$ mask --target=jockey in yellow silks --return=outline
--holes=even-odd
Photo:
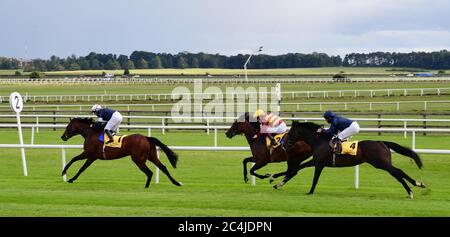
[[[261,109],[257,109],[259,110],[256,110],[253,116],[258,119],[261,123],[261,128],[260,133],[264,133],[271,141],[271,145],[276,145],[276,142],[272,135],[273,134],[279,134],[284,133],[286,132],[288,128],[286,124],[281,118],[276,115],[271,113],[267,113]],[[258,136],[256,135],[253,137],[255,138]]]

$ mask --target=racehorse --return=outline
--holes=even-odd
[[[291,156],[290,154],[289,158],[282,146],[275,147],[271,153],[267,148],[265,140],[265,136],[259,136],[255,139],[253,139],[254,135],[259,133],[260,127],[260,122],[254,121],[250,121],[250,116],[248,112],[246,112],[239,117],[226,132],[226,136],[231,139],[236,135],[240,135],[244,134],[251,149],[252,156],[243,160],[244,176],[244,181],[248,183],[247,170],[247,162],[254,162],[255,164],[250,170],[250,174],[262,179],[271,177],[270,182],[273,182],[276,178],[286,174],[286,171],[272,175],[269,174],[261,175],[254,172],[270,163],[287,161],[288,166],[297,167],[303,161],[312,155],[312,151],[311,147],[302,141],[296,142],[292,149]]]
[[[288,139],[284,144],[286,150],[289,154],[295,143],[300,139],[307,143],[313,150],[313,159],[300,165],[294,169],[288,170],[284,179],[273,188],[281,187],[294,176],[296,175],[299,170],[306,167],[315,166],[315,171],[312,186],[308,194],[313,194],[320,175],[324,167],[348,167],[357,165],[366,162],[378,169],[385,170],[394,177],[397,181],[401,183],[407,192],[409,198],[413,198],[413,193],[405,181],[404,178],[413,185],[418,187],[425,188],[425,184],[417,181],[413,179],[400,169],[393,166],[391,158],[391,149],[404,156],[412,158],[420,170],[423,165],[419,155],[412,150],[395,143],[386,141],[372,141],[368,140],[360,141],[355,155],[341,154],[339,158],[333,158],[333,151],[329,144],[330,137],[317,131],[321,126],[317,124],[309,122],[302,123],[294,121],[288,135]]]
[[[61,137],[62,140],[66,141],[76,135],[81,135],[85,139],[82,153],[71,160],[64,168],[61,175],[65,175],[69,167],[76,161],[86,159],[86,161],[75,176],[67,181],[72,184],[85,169],[89,167],[96,159],[105,160],[110,160],[122,158],[130,155],[132,160],[147,177],[145,188],[149,187],[153,173],[146,165],[146,161],[148,160],[155,164],[164,174],[166,174],[172,183],[177,186],[181,186],[182,184],[176,181],[170,174],[166,167],[160,161],[157,157],[157,145],[166,155],[174,169],[175,168],[178,160],[178,155],[156,138],[148,137],[138,134],[134,134],[123,137],[122,142],[122,147],[119,148],[105,147],[103,152],[103,142],[99,141],[99,137],[103,131],[102,127],[95,126],[97,125],[92,118],[72,118],[70,121]]]

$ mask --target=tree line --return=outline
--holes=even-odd
[[[52,56],[48,60],[40,59],[34,59],[29,62],[23,63],[16,59],[0,57],[0,69],[22,69],[25,71],[52,71],[75,70],[104,70],[131,69],[190,68],[222,68],[235,69],[242,68],[249,55],[240,54],[232,56],[227,56],[218,54],[196,53],[182,52],[177,54],[161,53],[156,53],[141,51],[134,51],[130,56],[124,55],[91,53],[86,56],[78,57],[74,55],[64,58]],[[313,53],[309,54],[295,53],[291,53],[280,55],[268,55],[262,54],[254,55],[248,65],[248,68],[260,69],[275,68],[295,68],[318,67],[335,67],[339,66],[358,67],[409,67],[431,69],[450,69],[450,52],[446,50],[442,50],[437,52],[422,52],[400,53],[381,52],[367,53],[351,53],[346,55],[343,60],[340,56],[330,56],[324,53]]]

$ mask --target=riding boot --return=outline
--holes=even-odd
[[[336,137],[334,143],[335,141],[336,146],[335,144],[335,152],[338,157],[341,154],[342,150],[342,141],[340,139]]]
[[[270,144],[273,146],[275,146],[277,144],[274,138],[271,134],[267,134],[267,135],[269,138],[271,142]]]
[[[105,129],[105,132],[109,139],[105,144],[108,144],[113,142],[113,136],[111,132],[111,130]]]

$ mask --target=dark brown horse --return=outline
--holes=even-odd
[[[313,159],[300,165],[294,169],[288,170],[284,179],[273,188],[278,188],[282,186],[294,176],[296,175],[299,170],[306,167],[315,166],[315,172],[311,189],[308,194],[313,194],[317,182],[324,167],[348,167],[357,165],[366,162],[378,169],[385,170],[394,177],[397,181],[401,183],[407,192],[409,197],[413,199],[413,194],[411,190],[404,180],[405,179],[413,185],[418,187],[425,188],[424,184],[413,179],[400,169],[393,166],[391,158],[391,149],[402,155],[412,158],[420,169],[422,166],[422,162],[418,154],[412,150],[392,142],[382,141],[373,141],[367,140],[358,142],[358,149],[356,155],[341,155],[333,160],[332,150],[329,144],[330,137],[316,132],[321,126],[310,122],[302,123],[294,121],[292,126],[288,134],[288,139],[284,144],[285,148],[289,154],[298,140],[302,140],[312,147],[313,151]]]
[[[92,164],[96,159],[105,160],[109,160],[118,159],[127,156],[131,156],[132,159],[142,172],[146,173],[147,179],[145,187],[148,188],[150,184],[153,173],[146,165],[146,161],[148,160],[155,164],[163,173],[165,173],[174,185],[181,186],[182,184],[176,181],[169,173],[166,167],[160,161],[157,157],[157,145],[166,154],[172,166],[175,168],[179,157],[169,148],[157,139],[152,137],[148,137],[138,134],[129,135],[123,138],[122,147],[120,148],[105,147],[104,153],[103,150],[103,142],[99,141],[99,137],[104,129],[100,128],[97,128],[95,122],[90,118],[75,118],[70,120],[61,139],[65,141],[76,135],[81,135],[85,140],[83,149],[85,150],[79,155],[75,157],[67,164],[61,174],[65,175],[68,169],[75,161],[87,159],[76,175],[67,182],[71,183],[76,180],[82,172]]]
[[[270,163],[288,161],[288,166],[296,167],[301,164],[301,162],[305,160],[312,155],[312,149],[305,143],[301,141],[296,142],[292,149],[291,155],[288,157],[281,145],[274,149],[271,154],[266,145],[265,136],[261,135],[257,138],[253,139],[254,135],[259,133],[260,127],[260,123],[255,120],[254,122],[250,120],[250,116],[248,113],[244,113],[231,126],[226,133],[226,136],[231,139],[236,135],[240,135],[244,134],[251,149],[252,156],[243,160],[244,176],[244,181],[248,183],[247,170],[247,162],[254,162],[255,164],[250,170],[250,174],[262,179],[271,177],[270,183],[276,178],[286,174],[286,171],[272,175],[269,174],[261,175],[254,172]]]

